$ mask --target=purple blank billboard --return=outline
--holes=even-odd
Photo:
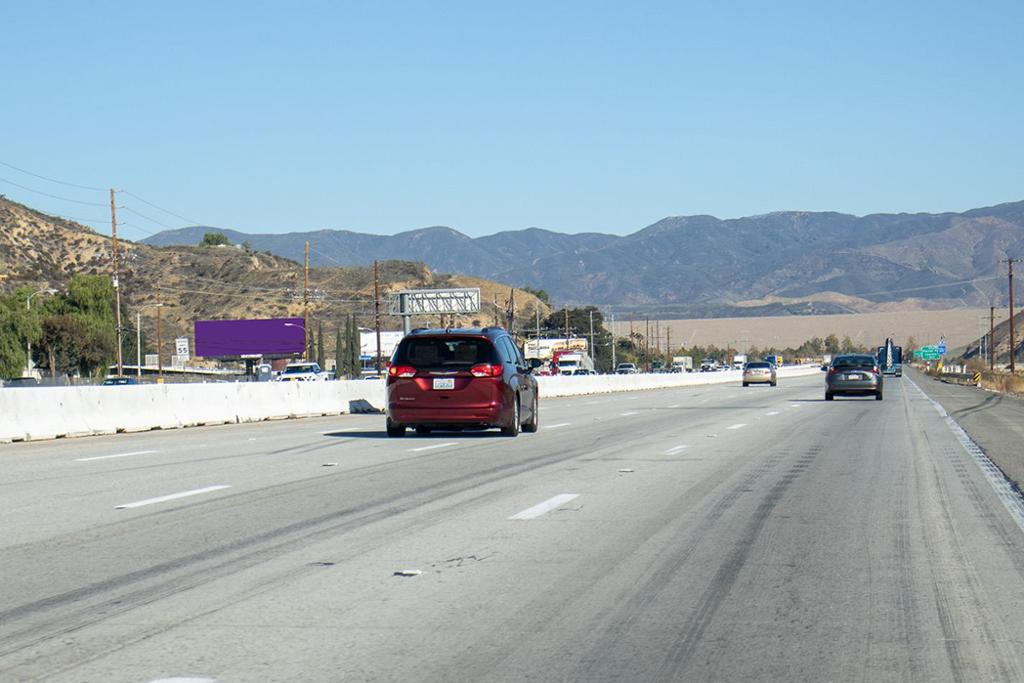
[[[196,321],[194,327],[195,337],[195,356],[208,358],[250,356],[258,355],[267,356],[289,356],[303,353],[305,345],[305,334],[303,318],[284,318],[280,319],[216,320],[206,320]]]

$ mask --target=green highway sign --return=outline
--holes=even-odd
[[[920,357],[924,360],[938,360],[941,356],[939,348],[936,346],[924,346],[919,349],[920,353]]]

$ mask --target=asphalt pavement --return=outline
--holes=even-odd
[[[380,416],[340,416],[0,446],[0,577],[0,680],[151,681],[175,677],[223,681],[386,681],[1023,680],[1024,665],[1024,534],[1003,492],[911,376],[887,381],[885,399],[824,399],[822,376],[781,380],[777,388],[728,385],[543,400],[541,432],[512,439],[491,434],[440,433],[388,440]]]

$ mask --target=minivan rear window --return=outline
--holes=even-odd
[[[489,340],[480,338],[447,336],[443,337],[407,337],[400,343],[393,360],[394,365],[408,365],[418,368],[459,367],[471,367],[478,364],[499,362],[495,349]]]
[[[770,363],[766,362],[749,362],[746,367],[749,369],[765,369],[771,367]]]

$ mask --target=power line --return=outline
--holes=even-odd
[[[144,219],[148,220],[161,226],[167,229],[177,229],[156,219],[150,217],[127,206],[119,207],[140,217]]]
[[[201,225],[201,221],[196,221],[173,212],[155,204],[141,197],[136,194],[126,190],[121,190],[122,194],[128,195],[152,207],[186,222],[195,225]]]
[[[102,207],[106,207],[108,204],[97,202],[90,202],[68,198],[34,189],[9,180],[5,178],[0,177],[0,181],[5,182],[18,188],[38,194],[59,200],[84,205]]]
[[[0,161],[0,165],[2,165],[28,175],[44,180],[65,186],[88,190],[106,192],[108,188],[102,188],[78,184],[60,180],[32,172],[2,161]]]

